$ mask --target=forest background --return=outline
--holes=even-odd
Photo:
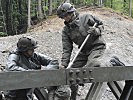
[[[47,19],[47,18],[56,14],[57,7],[62,3],[65,2],[70,2],[75,5],[76,9],[77,7],[86,6],[92,6],[105,7],[113,9],[119,13],[123,15],[129,15],[127,16],[133,17],[133,4],[132,0],[64,0],[66,1],[62,0],[0,0],[0,36],[4,36],[15,35],[25,33],[35,25],[43,20]]]

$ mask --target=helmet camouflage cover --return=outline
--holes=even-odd
[[[76,11],[76,9],[69,3],[64,3],[60,5],[57,10],[57,14],[59,18],[63,18],[64,17],[68,14]]]
[[[34,39],[27,37],[23,37],[19,39],[17,43],[17,46],[18,50],[22,52],[22,51],[26,51],[30,49],[34,49],[37,48],[37,43]]]

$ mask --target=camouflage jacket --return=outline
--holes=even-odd
[[[91,33],[89,38],[82,50],[83,51],[89,51],[93,49],[93,48],[101,45],[105,45],[105,43],[103,39],[102,38],[101,32],[102,33],[104,28],[103,25],[102,21],[101,21],[97,18],[91,15],[87,14],[82,14],[84,15],[77,15],[76,19],[69,23],[64,22],[65,24],[65,25],[62,32],[62,41],[63,49],[62,58],[61,62],[62,60],[62,65],[66,67],[66,65],[67,67],[70,60],[71,53],[73,49],[73,43],[77,44],[78,46],[79,47],[80,47],[88,34],[88,32],[87,32],[91,26],[92,28],[94,24],[97,23],[97,25],[95,29],[97,33],[97,35],[93,35],[93,33]]]
[[[46,65],[48,69],[54,69],[59,67],[58,65],[58,61],[56,60],[51,59],[51,58],[46,56],[46,55],[35,53],[34,53],[32,57],[28,58],[21,53],[20,53],[16,51],[14,52],[13,52],[9,55],[6,68],[5,72],[6,71],[24,71],[33,70],[37,70],[41,69],[42,66],[46,67]],[[33,90],[28,88],[26,89],[20,89],[7,91],[7,93],[5,95],[9,98],[13,98],[11,97],[18,98],[27,98],[27,100],[33,100],[32,96]]]
[[[37,53],[34,53],[32,57],[30,58],[28,58],[22,54],[20,53],[14,52],[9,55],[6,67],[7,72],[8,71],[22,71],[31,70],[35,69],[33,70],[42,69],[40,68],[44,66],[46,67],[47,65],[47,68],[57,68],[58,66],[58,61],[46,56],[46,55],[41,54]]]

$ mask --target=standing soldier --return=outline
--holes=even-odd
[[[54,68],[54,69],[56,68],[57,70],[58,66],[58,61],[56,60],[54,60],[49,57],[48,57],[45,55],[37,53],[34,52],[35,48],[37,48],[37,42],[33,40],[35,39],[33,39],[28,37],[23,37],[19,39],[17,43],[17,50],[11,53],[8,58],[6,69],[8,71],[26,71],[35,70],[39,70],[44,67],[48,68],[49,69]],[[8,91],[6,95],[5,94],[6,100],[33,100],[33,96],[32,94],[33,92],[31,88],[27,88],[29,89],[24,89],[12,90]]]
[[[98,59],[99,59],[104,52],[106,47],[105,44],[104,40],[102,38],[103,27],[103,23],[97,18],[89,14],[84,14],[80,15],[73,6],[69,3],[64,3],[60,5],[57,10],[57,14],[59,18],[64,19],[64,23],[65,25],[62,32],[62,42],[63,48],[61,68],[67,68],[68,64],[69,64],[71,55],[73,48],[73,43],[75,43],[79,49],[88,34],[90,34],[90,35],[86,43],[77,57],[72,66],[72,68],[78,68],[82,67],[86,65],[92,67],[100,67],[100,63]],[[72,92],[71,95],[71,100],[76,100],[76,96],[78,88],[78,86],[76,85],[72,85],[71,88]],[[95,23],[98,24],[94,27],[93,27]]]

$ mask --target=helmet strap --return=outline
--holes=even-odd
[[[74,11],[71,15],[71,18],[70,22],[71,22],[76,19],[76,15]]]

